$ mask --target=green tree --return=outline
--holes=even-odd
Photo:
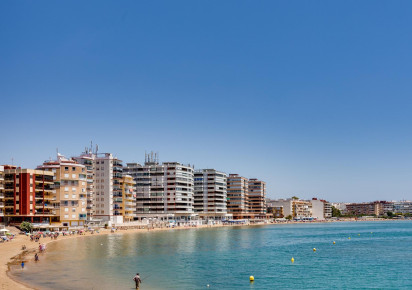
[[[295,196],[293,196],[292,199],[297,200],[299,200],[299,197]]]
[[[292,215],[289,215],[285,217],[285,219],[290,220],[292,219]]]
[[[394,214],[392,213],[394,212],[387,212],[387,214],[386,212],[387,216],[391,218],[391,216],[392,218]]]
[[[340,210],[333,206],[332,207],[332,217],[341,217],[342,215]]]
[[[20,229],[25,232],[31,232],[32,228],[33,230],[33,225],[29,222],[24,221],[24,223],[23,221],[20,225]]]

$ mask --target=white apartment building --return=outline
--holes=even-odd
[[[190,220],[195,216],[194,211],[194,169],[189,165],[183,165],[177,162],[166,162],[159,164],[157,157],[153,158],[153,154],[146,157],[145,165],[134,163],[128,163],[123,172],[133,177],[136,183],[136,215],[138,219],[150,218],[167,219]]]
[[[312,205],[310,201],[295,199],[291,198],[293,199],[285,199],[271,200],[268,205],[269,206],[273,208],[283,208],[283,213],[284,217],[291,216],[296,219],[308,218],[312,218]]]
[[[312,207],[312,217],[318,220],[324,220],[327,218],[331,218],[332,216],[332,208],[330,203],[324,200],[318,200],[317,198],[313,198],[311,201]]]
[[[227,210],[227,175],[214,169],[203,169],[195,172],[194,175],[194,210],[201,218],[208,219],[210,218],[215,219],[220,219],[228,217]]]
[[[94,186],[95,196],[94,201],[93,216],[95,219],[102,220],[109,223],[122,223],[123,219],[122,214],[114,203],[114,198],[122,198],[122,190],[121,186],[123,173],[123,166],[120,160],[112,155],[111,153],[99,153],[93,155],[94,175]]]
[[[412,202],[404,200],[405,201],[397,201],[393,202],[393,211],[394,213],[407,214],[412,214]]]

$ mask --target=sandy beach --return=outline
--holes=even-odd
[[[20,267],[21,262],[24,261],[25,263],[34,261],[34,254],[38,252],[39,242],[31,242],[29,236],[18,234],[18,230],[14,228],[8,228],[12,233],[16,234],[14,240],[0,244],[0,289],[36,289],[16,281],[8,274],[10,267]],[[57,240],[53,240],[50,238],[40,238],[40,244],[48,244],[61,241],[62,240],[80,238],[85,238],[91,236],[111,234],[111,229],[101,229],[99,233],[92,234],[89,232],[79,235],[59,236]],[[141,232],[149,232],[146,228],[144,229],[137,229],[117,230],[115,234],[129,234]],[[157,231],[178,230],[191,229],[192,227],[179,226],[181,227],[169,228],[165,227],[161,228],[151,228],[150,231]],[[219,227],[224,225],[205,225],[203,226],[198,226],[195,228]],[[22,250],[22,245],[26,245],[26,250]]]

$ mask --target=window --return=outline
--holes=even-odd
[[[73,193],[72,198],[76,198],[76,194],[74,194]]]
[[[69,196],[70,195],[66,194],[65,193],[64,198],[69,198]]]
[[[64,174],[64,177],[67,178],[69,177],[69,174]]]
[[[76,215],[74,214],[73,213],[72,218],[76,218]]]
[[[68,171],[70,169],[67,167],[65,167],[65,171]]]
[[[72,192],[76,192],[76,188],[74,187],[72,187]]]
[[[67,219],[69,218],[69,215],[64,215],[64,218]]]
[[[67,212],[69,211],[69,208],[64,208],[64,211]]]
[[[69,191],[68,187],[65,187],[64,191],[66,192]]]
[[[72,167],[72,171],[75,171],[76,169],[76,167]]]
[[[76,174],[72,174],[72,178],[76,178]]]

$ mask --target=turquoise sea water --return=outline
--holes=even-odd
[[[133,289],[133,275],[139,271],[143,280],[142,289],[355,289],[412,289],[412,221],[397,221],[395,222],[366,222],[278,225],[178,230],[162,232],[149,232],[123,235],[117,234],[106,235],[62,241],[49,245],[46,253],[41,255],[39,263],[27,263],[26,269],[12,271],[16,278],[41,289]],[[249,283],[249,275],[255,276],[255,283]],[[292,256],[296,262],[291,263]]]

